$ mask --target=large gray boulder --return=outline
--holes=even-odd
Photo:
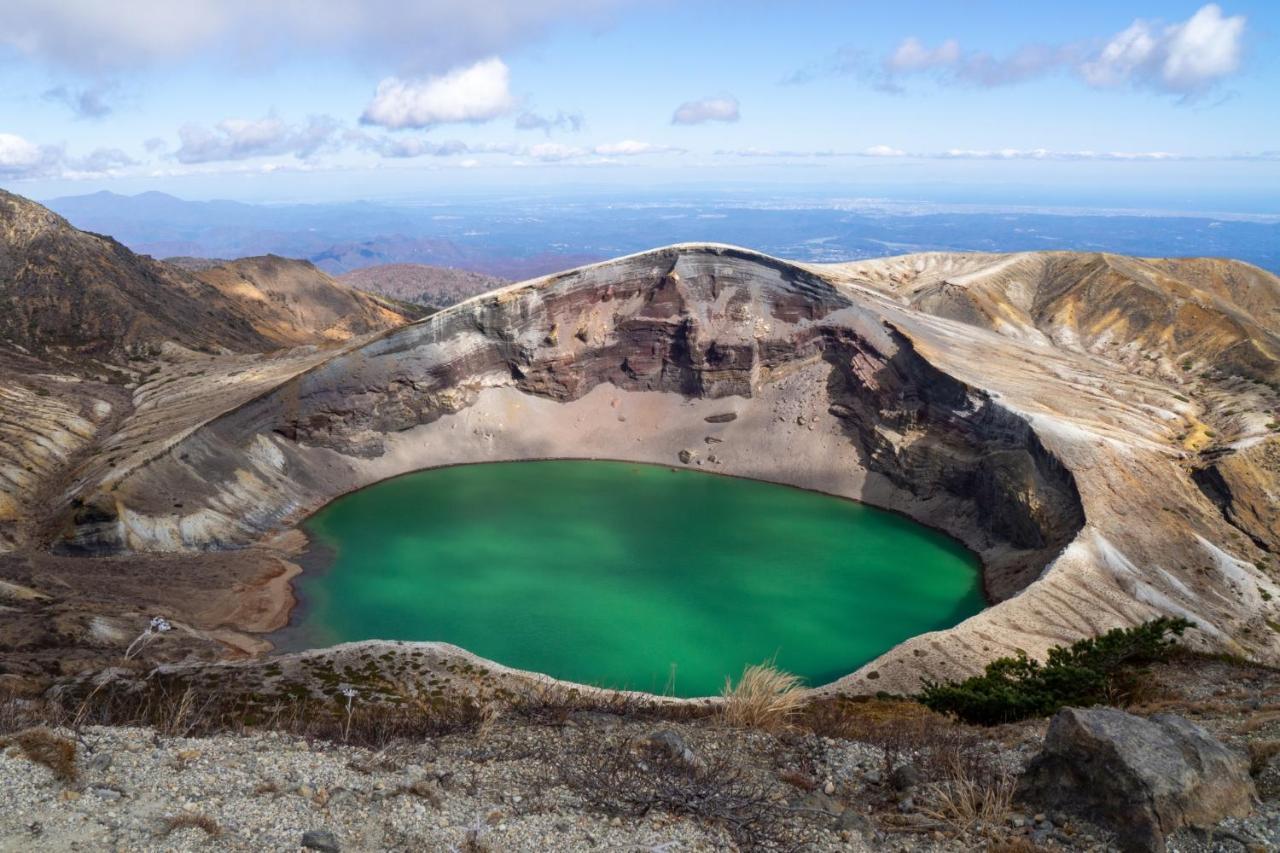
[[[1182,826],[1209,827],[1226,817],[1248,815],[1256,796],[1245,757],[1224,746],[1199,726],[1175,715],[1159,715],[1146,719],[1110,708],[1082,709],[1063,709],[1052,719],[1041,753],[1032,760],[1019,784],[1018,796],[1025,801],[1049,809],[1071,813],[1115,831],[1124,851],[1165,851],[1165,836]]]

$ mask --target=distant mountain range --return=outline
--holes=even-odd
[[[361,202],[323,205],[253,205],[230,201],[187,201],[157,191],[128,196],[105,192],[50,200],[49,206],[85,230],[111,234],[135,251],[157,257],[231,258],[272,254],[308,260],[327,273],[336,274],[379,264],[412,263],[453,267],[511,279],[523,279],[598,260],[605,255],[507,244],[499,248],[455,228],[440,227],[458,220],[434,218],[443,215],[435,208],[392,207]]]

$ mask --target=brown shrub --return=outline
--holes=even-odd
[[[167,817],[163,820],[158,834],[166,837],[176,831],[184,829],[201,829],[208,837],[215,838],[222,834],[222,828],[214,819],[202,813],[183,813]]]
[[[1280,753],[1280,740],[1260,740],[1248,742],[1247,751],[1250,762],[1250,773],[1255,777],[1262,773],[1271,759]]]
[[[76,742],[60,736],[46,728],[39,727],[25,730],[0,740],[0,749],[15,745],[28,760],[46,767],[52,771],[56,778],[66,783],[75,783],[78,779],[78,773],[75,762],[77,751]]]
[[[742,850],[789,848],[781,814],[764,786],[750,779],[745,768],[720,755],[707,761],[686,761],[681,757],[645,749],[635,741],[602,742],[590,734],[584,734],[552,763],[560,783],[580,797],[587,806],[607,815],[641,817],[654,811],[689,817],[724,828]]]
[[[1013,837],[992,842],[987,848],[987,853],[1046,853],[1045,849],[1025,838],[1019,837]]]

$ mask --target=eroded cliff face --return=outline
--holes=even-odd
[[[545,457],[602,457],[693,466],[827,491],[900,511],[957,536],[983,557],[986,589],[996,605],[950,630],[916,638],[835,685],[838,690],[910,690],[924,677],[953,677],[1018,648],[1037,655],[1052,645],[1163,614],[1184,615],[1200,624],[1198,643],[1279,662],[1280,644],[1268,625],[1280,590],[1264,570],[1277,481],[1263,449],[1222,464],[1216,493],[1192,478],[1215,417],[1242,394],[1207,375],[1194,388],[1161,372],[1182,369],[1174,350],[1145,373],[1110,357],[1096,322],[1054,327],[1067,296],[1050,285],[1065,280],[1061,264],[1035,265],[1037,288],[1008,276],[1021,263],[997,258],[985,277],[972,257],[947,261],[929,293],[955,292],[929,309],[893,283],[903,262],[804,268],[732,247],[693,245],[658,250],[498,290],[330,357],[316,358],[255,396],[167,440],[138,443],[132,455],[101,474],[87,475],[58,547],[77,553],[204,551],[247,546],[300,521],[333,497],[395,474],[433,465]],[[1262,404],[1271,406],[1265,364],[1247,378]],[[1255,331],[1246,367],[1269,345],[1269,330]],[[1019,322],[989,320],[994,304]],[[1275,442],[1264,429],[1254,444],[1268,448]]]

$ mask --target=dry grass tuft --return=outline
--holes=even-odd
[[[1280,722],[1280,711],[1263,709],[1253,714],[1240,723],[1236,730],[1240,734],[1250,734],[1272,725]]]
[[[47,728],[39,727],[25,730],[0,740],[0,747],[17,746],[26,759],[49,768],[58,779],[66,783],[75,783],[79,777],[75,763],[77,748],[75,742],[54,733]]]
[[[742,676],[735,686],[728,677],[722,690],[723,704],[720,712],[727,723],[736,727],[776,731],[788,728],[804,706],[804,693],[802,680],[797,676],[779,670],[771,660],[760,664],[745,667]]]
[[[1025,838],[1013,837],[992,842],[987,848],[986,853],[1047,853],[1046,849]]]
[[[1247,750],[1250,762],[1250,773],[1255,777],[1262,773],[1271,759],[1280,753],[1280,740],[1269,740],[1250,741],[1247,745]]]
[[[1004,825],[1011,811],[1016,781],[1013,775],[1005,772],[989,773],[957,761],[943,780],[929,784],[924,791],[924,803],[921,812],[927,816],[948,825],[956,834],[965,835],[979,824],[989,827]]]
[[[165,818],[162,823],[159,834],[166,837],[174,832],[184,829],[200,829],[209,837],[214,839],[222,834],[222,828],[214,819],[202,813],[182,813]]]

